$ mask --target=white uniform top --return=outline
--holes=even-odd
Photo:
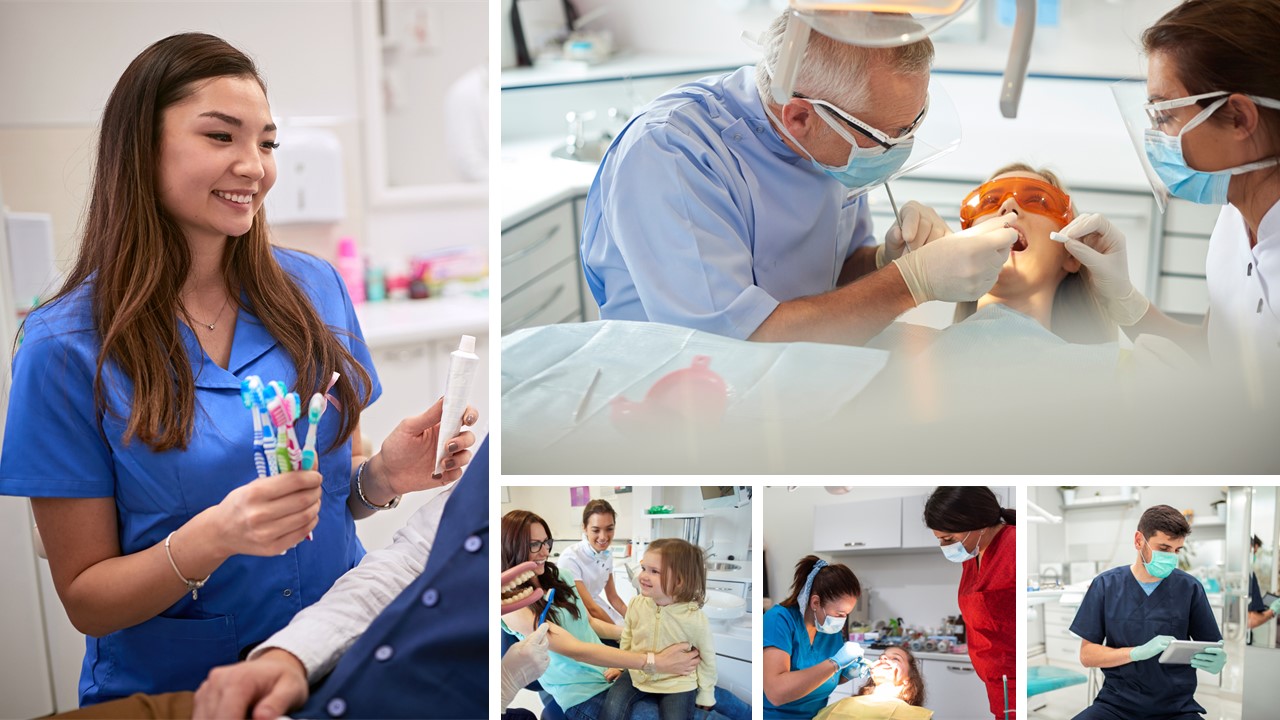
[[[611,550],[597,553],[590,548],[588,541],[584,539],[570,546],[561,552],[557,562],[560,567],[571,572],[577,580],[581,581],[587,589],[587,594],[619,625],[623,618],[610,604],[603,594],[607,582],[613,571],[613,556]]]
[[[1242,372],[1246,382],[1267,376],[1260,369],[1280,364],[1280,203],[1276,203],[1264,216],[1259,225],[1256,244],[1250,248],[1248,231],[1241,213],[1230,204],[1224,206],[1210,239],[1206,268],[1210,310],[1208,329],[1208,341],[1212,361],[1215,367],[1226,372]]]

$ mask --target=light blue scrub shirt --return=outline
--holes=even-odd
[[[766,612],[764,618],[764,648],[776,647],[790,655],[789,671],[803,670],[829,660],[846,642],[841,634],[816,633],[811,643],[799,608],[792,606],[775,605]],[[830,696],[839,683],[840,675],[831,664],[832,674],[825,682],[800,699],[778,706],[774,705],[764,696],[764,718],[812,718],[827,704]]]
[[[608,150],[588,193],[580,248],[586,277],[603,319],[651,320],[746,340],[781,302],[834,290],[843,263],[857,248],[876,244],[865,196],[847,201],[848,189],[787,147],[767,119],[755,84],[754,65],[726,75],[704,78],[665,93],[634,117]]]
[[[33,497],[115,497],[121,553],[127,555],[151,548],[203,510],[220,502],[230,491],[255,479],[252,418],[240,399],[240,380],[252,374],[293,386],[297,376],[290,357],[248,309],[239,310],[228,368],[224,370],[207,356],[188,327],[179,324],[194,376],[196,408],[189,448],[156,453],[139,440],[123,443],[132,385],[113,361],[103,367],[109,410],[104,416],[94,409],[93,380],[101,340],[92,323],[88,283],[59,302],[34,311],[26,322],[23,343],[13,362],[13,382],[0,466],[0,494]],[[87,637],[79,691],[82,706],[133,694],[194,690],[213,667],[238,661],[246,649],[264,640],[319,597],[364,555],[347,505],[351,464],[351,441],[327,452],[340,424],[338,412],[325,412],[318,429],[319,470],[324,477],[321,510],[313,541],[305,541],[281,557],[233,556],[215,570],[194,601],[189,593],[155,618],[99,638]],[[373,399],[382,391],[345,286],[331,265],[309,255],[276,248],[275,257],[308,296],[319,315],[373,378]],[[346,372],[340,382],[353,382]]]

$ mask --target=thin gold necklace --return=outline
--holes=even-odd
[[[219,322],[229,303],[229,296],[224,299],[224,303],[215,319],[212,323],[206,323],[194,318],[186,308],[184,303],[184,310],[191,319],[195,320],[197,324],[204,326],[210,331],[214,331],[216,328],[216,324]]]

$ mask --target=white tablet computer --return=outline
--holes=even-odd
[[[1185,640],[1173,640],[1159,657],[1159,662],[1163,664],[1190,664],[1192,657],[1206,648],[1213,647],[1223,648],[1223,641],[1211,642],[1205,642]]]

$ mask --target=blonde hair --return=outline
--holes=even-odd
[[[650,543],[646,552],[656,552],[662,557],[663,592],[677,602],[694,602],[700,607],[706,603],[706,573],[704,556],[700,548],[684,540],[673,538],[661,538]]]
[[[1092,344],[1115,342],[1118,335],[1118,327],[1106,312],[1090,281],[1088,268],[1082,266],[1076,273],[1068,273],[1055,290],[1049,330],[1069,343]],[[1041,176],[1051,185],[1069,195],[1069,191],[1056,174],[1050,170],[1034,168],[1024,163],[1016,162],[1003,166],[991,174],[986,181],[1010,172],[1026,172]],[[958,323],[973,315],[977,310],[977,301],[957,303],[953,321]],[[1072,218],[1079,214],[1073,200],[1071,208]]]
[[[795,85],[795,90],[809,97],[826,100],[848,110],[863,108],[869,99],[866,79],[876,63],[883,63],[892,72],[907,75],[928,74],[934,55],[934,46],[928,38],[903,46],[876,48],[847,44],[813,30],[810,34]],[[773,21],[759,39],[765,54],[756,67],[756,81],[758,89],[765,102],[771,102],[772,78],[780,57],[783,39],[791,14],[789,9]]]

